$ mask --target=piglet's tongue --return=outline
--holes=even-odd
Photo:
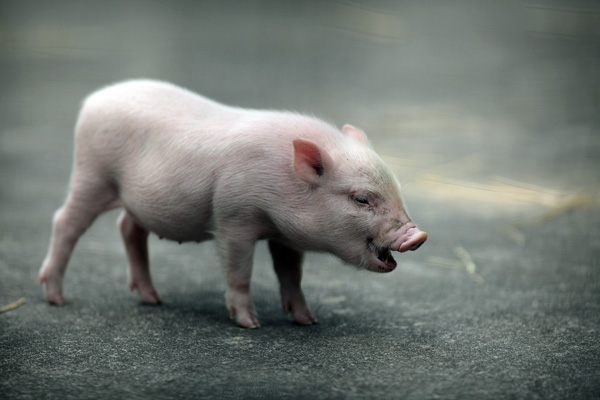
[[[406,233],[395,243],[399,243],[398,247],[394,247],[400,252],[405,252],[409,250],[413,251],[418,249],[427,239],[427,233],[422,231],[416,227],[412,227],[406,231]]]

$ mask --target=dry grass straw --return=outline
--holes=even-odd
[[[480,175],[484,161],[480,156],[474,155],[444,163],[437,163],[433,155],[424,155],[411,159],[402,159],[391,156],[383,156],[385,160],[399,176],[414,175],[416,191],[420,195],[457,205],[469,207],[487,206],[481,209],[488,213],[500,212],[504,215],[521,215],[525,213],[535,216],[519,219],[518,223],[502,224],[499,229],[501,234],[518,246],[524,246],[526,242],[526,235],[522,229],[538,224],[545,223],[566,213],[590,207],[600,207],[600,197],[592,191],[588,193],[582,192],[575,193],[562,191],[497,175],[475,181],[465,179],[466,176]],[[433,256],[427,259],[428,264],[467,272],[472,279],[481,284],[485,284],[484,280],[477,272],[477,268],[470,255],[461,245],[454,249],[455,258],[437,257]],[[422,165],[434,165],[423,171]]]
[[[543,214],[523,223],[527,224],[545,222],[565,213],[579,209],[596,206],[600,206],[600,197],[589,192],[568,192],[546,187],[501,176],[495,175],[476,181],[465,179],[466,175],[479,174],[485,161],[478,155],[473,155],[443,163],[435,163],[435,157],[431,155],[423,155],[414,159],[402,159],[391,156],[383,156],[384,159],[400,177],[409,173],[416,177],[414,181],[418,192],[426,196],[469,206],[473,203],[502,206],[502,211],[506,212],[508,206],[518,210],[522,209],[529,211],[533,208],[545,207]],[[520,235],[515,229],[504,229],[504,233],[510,236],[517,243],[521,242]],[[433,165],[425,170],[419,167],[424,164]]]
[[[454,247],[454,252],[457,258],[453,259],[433,256],[428,258],[427,261],[430,264],[442,267],[454,269],[467,272],[470,277],[477,283],[484,285],[485,281],[482,276],[478,274],[477,267],[470,254],[465,248],[461,246]]]
[[[22,298],[6,306],[2,307],[0,307],[0,313],[3,313],[11,310],[16,308],[20,306],[26,302],[26,298]]]

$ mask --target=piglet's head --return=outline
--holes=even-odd
[[[408,216],[401,197],[399,183],[380,157],[372,150],[364,133],[353,126],[345,125],[335,146],[318,144],[306,139],[293,140],[293,166],[296,177],[307,184],[308,197],[304,200],[311,211],[303,229],[311,233],[311,247],[332,253],[348,263],[377,272],[391,272],[397,265],[391,251],[404,252],[418,249],[427,239],[427,234],[417,228]]]

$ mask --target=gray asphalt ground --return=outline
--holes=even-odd
[[[321,2],[33,1],[0,0],[0,307],[25,297],[24,305],[0,314],[0,399],[216,398],[525,399],[600,399],[600,28],[598,3],[577,1],[465,2],[326,1]],[[65,307],[48,306],[36,277],[49,242],[51,216],[65,197],[71,164],[73,126],[81,99],[102,85],[139,76],[168,80],[226,103],[255,108],[291,109],[318,115],[339,125],[349,122],[366,129],[375,147],[399,176],[411,216],[429,235],[429,241],[415,253],[399,255],[397,271],[383,275],[354,269],[325,254],[311,254],[306,259],[304,288],[307,300],[320,323],[307,327],[293,325],[280,310],[277,283],[264,242],[257,249],[252,287],[262,327],[249,332],[229,321],[224,302],[225,280],[212,242],[182,245],[150,238],[152,273],[164,305],[145,306],[128,290],[125,254],[115,224],[118,211],[103,214],[79,242],[64,279]]]

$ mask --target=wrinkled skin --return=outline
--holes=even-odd
[[[290,113],[241,109],[222,105],[170,84],[152,81],[130,81],[103,89],[93,94],[85,101],[76,126],[75,158],[68,195],[64,205],[55,213],[50,248],[40,271],[40,282],[44,284],[48,303],[63,304],[62,279],[71,253],[78,239],[101,212],[118,207],[124,208],[118,222],[129,261],[129,287],[137,290],[143,303],[154,304],[162,302],[150,277],[147,244],[148,232],[179,242],[215,239],[225,267],[228,286],[226,300],[230,314],[241,327],[256,328],[259,323],[250,295],[253,250],[257,240],[267,239],[280,285],[283,309],[299,324],[312,324],[317,321],[307,306],[301,288],[303,251],[323,251],[333,253],[347,263],[378,272],[390,272],[397,267],[390,251],[416,250],[427,238],[426,233],[419,230],[406,214],[396,179],[370,146],[363,132],[347,124],[340,130],[317,119]]]

